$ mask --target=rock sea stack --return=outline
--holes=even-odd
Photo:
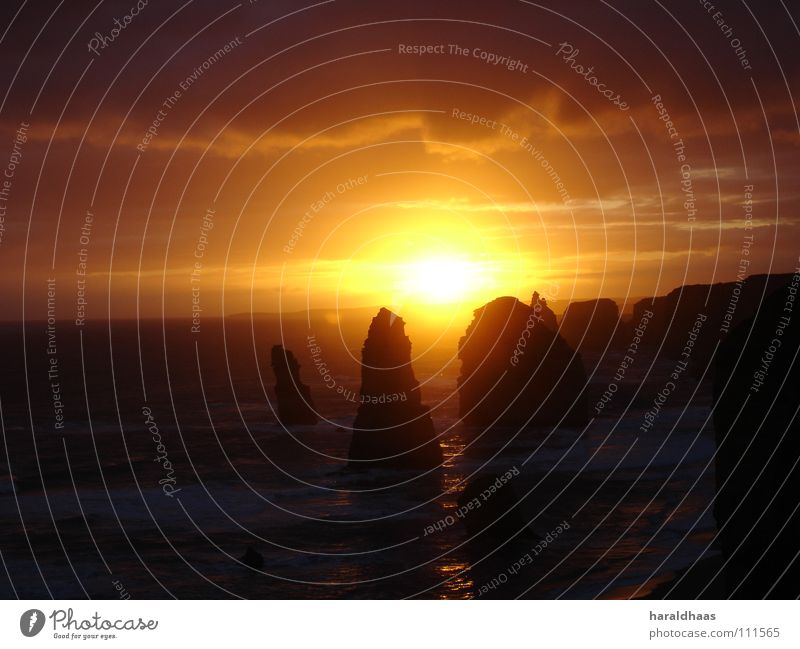
[[[620,331],[618,306],[613,300],[606,298],[570,303],[564,313],[562,318],[559,332],[573,348],[597,351],[601,351],[607,348],[611,348]]]
[[[362,351],[360,404],[354,424],[349,456],[349,468],[430,469],[442,463],[442,453],[428,408],[421,403],[421,397],[411,364],[411,343],[406,333],[403,319],[382,307],[372,321]]]
[[[576,353],[559,334],[545,326],[540,314],[514,297],[500,297],[476,310],[472,322],[458,344],[462,367],[458,382],[460,414],[466,424],[481,426],[503,425],[519,427],[552,425],[579,426],[588,421],[586,389],[587,378],[580,354]]]
[[[540,296],[538,292],[534,290],[530,306],[536,313],[542,324],[549,329],[554,332],[558,331],[557,319],[555,313],[548,307],[546,299]]]
[[[298,425],[312,425],[317,423],[318,417],[315,411],[309,388],[300,381],[299,372],[300,367],[293,353],[280,345],[274,345],[271,351],[271,364],[276,379],[275,392],[277,399],[277,414],[279,422],[285,426]]]

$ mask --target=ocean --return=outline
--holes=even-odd
[[[583,428],[500,429],[487,432],[463,427],[458,420],[456,349],[440,348],[414,359],[415,372],[444,449],[445,465],[429,472],[346,469],[351,427],[358,404],[347,396],[359,390],[357,335],[327,355],[342,394],[325,386],[307,355],[302,326],[276,340],[274,327],[253,332],[248,321],[205,321],[203,336],[188,337],[185,322],[129,321],[75,327],[63,322],[57,327],[61,427],[50,376],[46,326],[18,324],[2,325],[9,352],[0,391],[4,443],[0,460],[0,552],[0,597],[36,598],[222,598],[592,598],[645,597],[680,570],[715,554],[713,445],[709,382],[686,374],[645,433],[641,424],[676,363],[645,351],[638,356],[606,407]],[[516,473],[504,487],[518,499],[512,532],[470,538],[459,515],[458,496],[471,478],[512,470]],[[268,347],[281,341],[294,350],[323,422],[285,429],[277,423]],[[623,354],[583,353],[593,406],[610,384]],[[249,547],[264,561],[255,568],[240,561]],[[318,339],[335,340],[335,332],[314,328]]]

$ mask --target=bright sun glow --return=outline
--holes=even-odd
[[[400,290],[417,301],[433,305],[459,303],[469,296],[483,281],[479,265],[469,260],[443,256],[417,260],[401,265]]]
[[[329,244],[331,249],[346,248],[353,250],[347,259],[326,258],[321,254],[312,261],[310,272],[304,261],[298,260],[297,271],[304,286],[299,292],[304,295],[334,295],[337,309],[348,303],[363,306],[383,306],[416,323],[432,323],[441,328],[443,322],[462,322],[469,319],[476,308],[501,295],[529,295],[532,275],[537,271],[537,263],[521,256],[502,236],[489,236],[475,225],[476,217],[466,218],[446,212],[419,210],[419,214],[397,213],[389,210],[346,231],[336,233],[337,239]],[[294,285],[293,268],[288,267],[280,283],[286,287]],[[386,234],[386,223],[391,224],[392,230]]]

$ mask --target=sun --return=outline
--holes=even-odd
[[[318,258],[314,260],[314,271],[309,275],[320,293],[324,285],[337,298],[337,305],[348,303],[366,307],[383,306],[404,317],[409,322],[433,324],[440,328],[469,319],[475,309],[501,295],[516,295],[518,287],[530,284],[524,276],[533,273],[534,263],[523,264],[518,251],[509,248],[507,242],[498,237],[488,237],[445,215],[429,214],[424,218],[411,219],[403,215],[395,229],[385,233],[377,232],[367,241],[355,246],[347,260]],[[358,241],[358,233],[353,232],[350,246]]]
[[[440,305],[460,303],[474,292],[484,282],[479,264],[468,259],[455,256],[433,256],[410,261],[400,266],[400,287],[402,291],[417,302],[433,305]]]

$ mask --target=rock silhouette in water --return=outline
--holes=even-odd
[[[769,296],[753,318],[743,321],[731,331],[716,357],[714,424],[717,439],[715,512],[719,530],[718,541],[727,562],[724,571],[729,596],[750,599],[771,598],[794,599],[800,596],[800,558],[798,554],[800,534],[800,514],[798,507],[800,488],[800,418],[797,411],[800,404],[800,367],[796,356],[800,347],[800,303],[796,300],[800,289],[800,275],[795,275],[791,283]]]
[[[540,296],[538,292],[534,291],[530,305],[537,315],[541,323],[549,329],[554,332],[558,331],[558,326],[556,317],[554,312],[548,307],[546,299]]]
[[[586,373],[580,356],[554,331],[545,326],[536,310],[511,297],[501,297],[476,310],[472,322],[459,343],[459,356],[462,366],[458,384],[461,416],[466,424],[486,426],[493,424],[520,426],[529,425],[583,425],[587,420]]]
[[[740,281],[714,284],[687,285],[674,289],[664,296],[643,299],[635,304],[632,323],[639,323],[647,310],[652,311],[654,315],[649,321],[643,340],[644,344],[650,346],[662,346],[662,354],[668,358],[680,359],[686,340],[686,332],[690,330],[699,313],[704,313],[708,318],[699,333],[692,352],[692,362],[703,369],[710,361],[720,333],[728,333],[740,322],[751,317],[765,295],[770,295],[791,280],[791,274],[761,275],[744,276]]]
[[[278,420],[284,425],[316,424],[318,420],[311,397],[309,387],[300,382],[299,373],[299,365],[293,353],[280,345],[274,345],[271,352],[271,363],[276,379],[275,392],[277,399]]]
[[[411,364],[411,342],[405,334],[403,319],[382,307],[371,323],[362,351],[362,381],[360,393],[360,404],[355,422],[349,456],[351,468],[371,468],[375,467],[424,469],[438,466],[442,461],[442,454],[428,408],[422,404],[419,389]]]
[[[508,483],[520,472],[515,469],[502,474],[484,474],[476,477],[467,484],[457,500],[459,516],[469,537],[481,535],[486,539],[506,541],[513,536],[518,535],[527,540],[533,536],[518,504],[519,500],[513,485]]]
[[[613,343],[619,329],[619,312],[617,304],[613,300],[606,298],[570,303],[563,315],[559,332],[572,347],[595,351],[602,350]]]
[[[264,565],[264,560],[262,555],[251,546],[248,546],[244,555],[239,559],[243,564],[254,569],[261,569]]]
[[[478,475],[468,482],[457,500],[457,507],[454,517],[461,521],[467,536],[463,547],[467,555],[474,596],[484,599],[510,599],[518,595],[522,584],[529,585],[535,581],[527,570],[520,571],[519,579],[498,579],[498,575],[507,576],[508,567],[529,552],[537,537],[530,529],[523,513],[522,506],[514,488],[513,482],[520,471],[515,467],[504,473],[490,473]]]

